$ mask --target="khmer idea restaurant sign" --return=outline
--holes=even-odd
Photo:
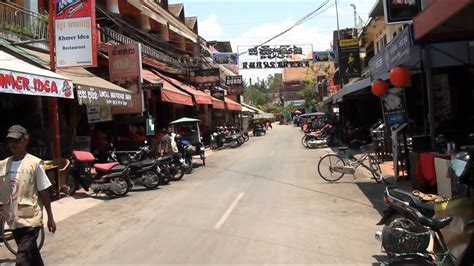
[[[64,67],[97,66],[97,40],[95,16],[95,0],[54,0],[55,36],[56,64],[58,68]]]

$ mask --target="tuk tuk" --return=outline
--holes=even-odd
[[[189,151],[192,156],[197,156],[199,155],[203,165],[205,165],[205,151],[201,136],[199,125],[200,120],[199,119],[183,117],[177,120],[171,122],[169,125],[175,133],[180,135],[184,144],[185,143],[191,145],[191,149]]]
[[[326,114],[322,112],[313,112],[315,113],[310,113],[299,115],[302,119],[300,126],[301,130],[305,131],[309,129],[310,130],[318,130],[324,127],[324,126],[326,122]],[[316,128],[312,123],[315,118],[316,122]]]

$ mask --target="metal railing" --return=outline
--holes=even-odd
[[[7,31],[26,37],[33,39],[48,39],[48,19],[47,15],[42,15],[29,11],[22,7],[10,2],[0,2],[0,29]]]

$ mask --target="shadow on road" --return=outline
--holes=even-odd
[[[383,184],[376,183],[370,182],[356,182],[356,184],[359,188],[365,195],[370,201],[375,209],[381,214],[386,207],[383,198],[385,185]]]
[[[244,172],[227,169],[219,169],[221,170],[235,173],[258,178],[269,180],[269,181],[293,187],[304,190],[309,191],[320,194],[325,195],[343,200],[357,204],[371,208],[375,208],[374,206],[367,204],[366,203],[357,201],[348,197],[341,196],[336,194],[333,194],[318,190],[311,188],[305,187],[295,184],[290,183],[275,179],[263,176],[253,174]]]
[[[15,259],[0,259],[0,265],[5,265],[3,264],[11,263],[13,265],[15,263]]]

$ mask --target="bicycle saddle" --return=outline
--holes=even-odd
[[[339,152],[340,151],[344,151],[343,152],[349,149],[350,148],[343,146],[345,147],[338,147]]]

